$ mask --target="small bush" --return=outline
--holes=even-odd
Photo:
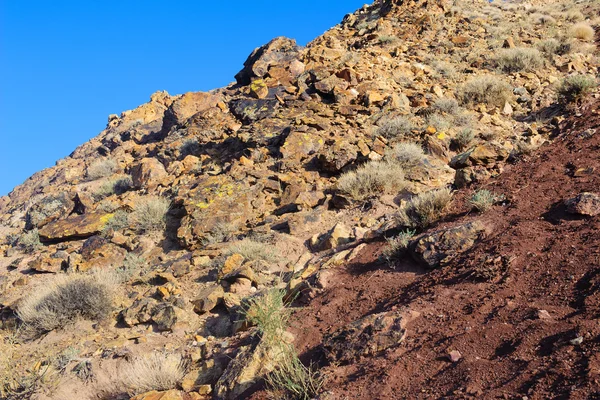
[[[113,294],[116,282],[113,275],[96,273],[88,275],[68,275],[56,277],[53,281],[32,291],[30,295],[20,302],[17,311],[19,317],[27,327],[39,333],[48,332],[63,327],[79,318],[95,321],[100,321],[109,316],[112,310]]]
[[[200,154],[201,148],[201,147],[197,139],[188,139],[183,142],[179,149],[180,153],[182,159],[189,155],[191,155],[196,156]]]
[[[25,253],[32,253],[41,248],[42,246],[40,241],[39,234],[37,228],[30,231],[21,235],[17,242],[18,247],[22,249]]]
[[[511,91],[511,87],[506,83],[497,77],[489,75],[476,77],[465,83],[461,88],[458,96],[462,104],[469,105],[481,104],[482,103],[491,106],[503,106],[510,97]]]
[[[402,142],[398,144],[386,154],[386,157],[394,163],[406,170],[410,170],[422,164],[422,162],[426,157],[422,147],[418,144],[413,142]]]
[[[382,253],[382,258],[386,261],[391,265],[402,257],[406,251],[411,239],[415,236],[415,230],[407,230],[402,232],[401,232],[396,236],[392,238],[386,238],[387,244]]]
[[[577,74],[569,76],[562,80],[557,89],[557,92],[559,100],[568,103],[572,103],[579,102],[595,88],[598,86],[594,76]]]
[[[536,49],[532,48],[528,48],[516,47],[517,48],[502,49],[496,60],[499,68],[505,72],[533,71],[543,66],[544,62],[540,52]]]
[[[488,210],[497,202],[502,200],[504,196],[499,196],[494,193],[489,191],[490,190],[482,189],[474,193],[470,200],[470,204],[476,209],[481,212],[484,212]]]
[[[356,200],[363,200],[371,196],[390,193],[395,190],[399,190],[405,185],[404,178],[404,173],[402,167],[397,163],[381,161],[371,161],[357,168],[356,170],[344,173],[339,179],[337,183],[337,189],[349,195]]]
[[[415,127],[413,123],[406,117],[400,116],[385,122],[381,127],[376,130],[376,135],[392,140],[401,137],[408,135]]]
[[[264,340],[271,345],[276,344],[280,342],[282,332],[286,329],[290,316],[290,310],[285,307],[285,303],[286,291],[281,289],[273,289],[265,291],[262,295],[253,296],[249,299],[244,311],[245,319],[253,325],[257,326]]]
[[[538,47],[540,51],[547,55],[564,55],[570,53],[572,50],[572,44],[566,40],[548,39],[539,43]]]
[[[134,395],[155,390],[160,391],[174,389],[183,379],[185,375],[187,367],[186,363],[179,354],[159,352],[155,352],[148,355],[138,357],[124,366],[121,371],[121,376],[129,394]]]
[[[434,60],[432,63],[432,66],[439,75],[445,78],[452,79],[456,78],[458,74],[453,64],[443,61]]]
[[[111,231],[119,231],[129,227],[129,214],[123,210],[117,210],[109,221],[105,225],[103,229],[103,234]]]
[[[118,178],[109,180],[105,182],[98,188],[94,194],[95,199],[101,199],[109,196],[113,194],[119,195],[124,193],[131,189],[132,185],[133,185],[131,177],[128,175],[123,175]]]
[[[428,126],[432,126],[436,128],[437,131],[446,131],[452,127],[452,123],[442,115],[435,113],[434,114],[430,114],[426,119],[426,123]]]
[[[224,253],[225,255],[240,254],[247,261],[253,262],[256,261],[264,261],[270,263],[279,261],[279,258],[273,246],[269,244],[247,238],[240,241],[235,242],[228,246]]]
[[[440,113],[445,113],[451,115],[457,115],[460,110],[459,104],[458,104],[457,100],[450,98],[441,98],[436,100],[432,107],[436,111]]]
[[[132,222],[140,231],[147,232],[158,232],[163,231],[166,227],[166,214],[170,207],[170,203],[168,199],[158,196],[147,196],[143,198],[136,204],[134,209],[130,216]]]
[[[395,42],[399,39],[397,37],[388,35],[382,35],[378,37],[378,42],[381,44],[390,44]]]
[[[595,36],[595,32],[593,28],[589,24],[582,22],[576,24],[572,27],[570,32],[572,37],[585,41],[589,42],[593,41]]]
[[[452,144],[460,151],[464,150],[473,142],[474,138],[474,134],[473,130],[469,128],[465,128],[458,132],[455,138],[452,139]]]
[[[220,243],[231,241],[234,237],[234,233],[238,231],[238,227],[235,223],[219,222],[213,228],[203,239],[203,243],[204,245]]]
[[[422,193],[412,198],[404,208],[398,213],[398,219],[401,224],[408,227],[420,228],[424,228],[439,220],[452,199],[452,194],[450,188],[443,188]]]
[[[95,180],[112,175],[115,171],[117,169],[117,165],[115,161],[111,159],[103,159],[93,162],[87,169],[87,176],[88,180]]]
[[[291,345],[281,344],[282,349],[279,356],[278,364],[274,371],[266,377],[267,385],[277,394],[273,397],[279,399],[300,400],[308,400],[317,398],[320,391],[323,385],[323,380],[321,374],[312,366],[306,367],[300,360],[293,346]]]
[[[143,257],[138,255],[134,253],[127,253],[124,259],[122,266],[117,269],[118,278],[120,282],[127,282],[135,276],[139,275],[140,271],[145,263],[146,261]]]

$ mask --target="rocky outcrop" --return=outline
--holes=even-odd
[[[113,214],[97,212],[69,217],[63,220],[52,222],[45,225],[39,232],[40,240],[48,242],[55,241],[60,241],[86,238],[94,235],[100,233],[108,221],[112,218]]]

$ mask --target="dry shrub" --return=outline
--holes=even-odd
[[[426,157],[422,147],[418,144],[413,142],[400,142],[392,149],[386,153],[386,158],[395,164],[399,165],[403,169],[408,171],[422,164],[422,162]]]
[[[411,240],[415,234],[415,230],[407,230],[402,232],[401,232],[396,236],[392,238],[386,238],[387,246],[383,249],[381,257],[389,264],[392,265],[396,261],[400,259],[405,253]]]
[[[95,180],[112,175],[117,168],[117,164],[114,160],[110,159],[104,159],[93,162],[87,169],[87,176],[88,180]]]
[[[444,113],[452,115],[458,114],[460,110],[459,104],[458,104],[457,100],[450,98],[438,98],[434,103],[432,107],[435,111],[440,113]]]
[[[401,137],[408,135],[415,127],[409,118],[402,116],[400,116],[387,121],[375,131],[376,135],[392,140]]]
[[[146,196],[139,201],[130,215],[131,221],[136,227],[139,230],[143,232],[158,232],[163,231],[166,227],[166,214],[170,207],[170,201],[164,197],[156,196]]]
[[[356,200],[362,200],[375,195],[390,193],[395,190],[399,190],[405,185],[403,168],[398,163],[382,161],[371,161],[357,168],[356,170],[344,173],[339,179],[337,185],[338,190],[347,194]]]
[[[570,33],[572,37],[585,41],[589,42],[593,41],[595,36],[595,32],[593,28],[588,24],[584,22],[581,22],[576,24],[571,28]]]
[[[496,194],[486,189],[482,189],[475,192],[472,196],[469,202],[476,210],[480,212],[484,212],[490,209],[493,205],[502,200],[504,197]]]
[[[590,75],[574,74],[563,79],[557,88],[557,94],[560,101],[568,103],[575,103],[580,101],[594,89],[597,85],[596,79]]]
[[[398,221],[404,226],[418,228],[425,228],[441,218],[446,208],[450,203],[452,199],[452,194],[449,188],[441,188],[422,193],[412,198],[398,214]]]
[[[39,235],[37,228],[32,230],[25,233],[20,236],[17,242],[18,247],[20,247],[24,252],[29,253],[33,253],[42,247],[40,240]]]
[[[17,310],[17,314],[26,327],[38,333],[48,332],[63,327],[79,318],[94,321],[102,321],[110,315],[113,305],[114,289],[116,285],[116,279],[112,274],[104,273],[96,273],[84,275],[72,274],[55,277],[51,282],[37,288],[21,301]]]
[[[565,39],[558,40],[553,38],[542,41],[538,45],[539,50],[547,55],[564,55],[570,53],[572,50],[572,43]]]
[[[174,389],[182,380],[186,372],[187,367],[186,363],[179,354],[158,352],[155,352],[150,354],[136,358],[132,361],[128,363],[122,368],[121,373],[123,383],[126,387],[127,392],[133,395],[155,390],[160,391]]]
[[[105,181],[94,193],[94,198],[98,200],[113,194],[118,194],[119,195],[124,193],[131,189],[132,185],[133,185],[131,177],[128,175],[122,175],[116,178]]]
[[[496,60],[498,66],[502,71],[506,72],[533,71],[543,66],[544,62],[539,50],[533,48],[515,47],[517,48],[502,49],[499,54]]]
[[[460,151],[465,150],[473,141],[475,136],[473,130],[469,128],[465,128],[458,132],[455,138],[452,139],[452,144]]]
[[[473,78],[462,86],[459,91],[458,96],[462,104],[468,105],[485,104],[489,106],[503,106],[510,97],[511,91],[511,87],[505,82],[497,77],[490,75],[485,75]]]

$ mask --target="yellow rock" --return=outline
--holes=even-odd
[[[259,99],[261,99],[267,97],[269,92],[268,88],[264,80],[260,79],[255,79],[250,85],[250,94],[255,97]]]
[[[426,129],[426,133],[429,134],[434,134],[438,131],[437,130],[434,126],[428,126]]]
[[[241,255],[236,253],[228,257],[224,263],[220,274],[225,275],[230,273],[241,266],[245,258]]]

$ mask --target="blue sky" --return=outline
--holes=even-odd
[[[37,171],[49,167],[104,129],[108,115],[130,109],[149,100],[149,95],[158,90],[166,90],[171,94],[208,90],[229,84],[252,50],[277,36],[291,37],[303,45],[341,21],[344,15],[361,7],[366,0],[209,1],[93,0],[84,1],[0,0],[0,195],[4,195]]]

